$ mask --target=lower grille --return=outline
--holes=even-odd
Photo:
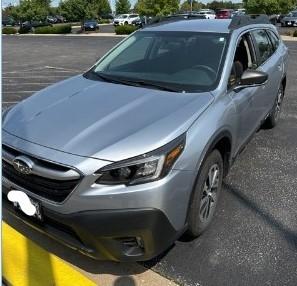
[[[33,174],[25,175],[15,170],[13,166],[2,160],[2,173],[3,177],[15,184],[35,194],[50,200],[57,202],[63,202],[66,198],[74,189],[77,186],[81,179],[69,180],[55,180],[39,176]]]

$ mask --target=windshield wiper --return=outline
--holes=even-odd
[[[114,83],[127,85],[132,86],[138,86],[136,87],[145,86],[155,88],[161,90],[173,92],[183,92],[183,90],[178,89],[164,85],[155,83],[153,82],[143,80],[131,79],[123,79],[123,78],[112,75],[108,75],[100,72],[94,72],[93,70],[92,74],[101,79],[108,82]]]
[[[129,82],[137,84],[139,86],[145,86],[155,88],[161,90],[173,92],[183,92],[185,91],[175,88],[165,85],[158,83],[153,82],[144,80],[140,80],[134,79],[133,80],[129,80]]]

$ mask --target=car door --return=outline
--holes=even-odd
[[[237,71],[232,71],[229,79],[228,90],[229,97],[230,96],[236,108],[237,135],[236,140],[235,153],[237,153],[242,145],[248,140],[257,128],[260,115],[255,107],[258,101],[258,91],[260,87],[251,87],[243,89],[237,92],[234,91],[234,87],[238,86],[242,73],[247,69],[253,69],[257,68],[257,60],[252,41],[250,33],[246,33],[238,39],[236,51],[234,56],[233,65],[238,62],[242,63],[243,68],[239,75]]]
[[[266,84],[259,88],[259,94],[257,97],[257,101],[255,101],[255,107],[261,115],[259,120],[263,120],[266,116],[271,110],[275,101],[281,80],[282,80],[282,70],[283,68],[281,58],[276,52],[268,35],[265,29],[258,29],[251,32],[257,56],[258,67],[257,69],[264,72],[268,74],[268,80]]]
[[[284,49],[283,51],[280,47],[280,40],[278,35],[273,31],[269,29],[266,31],[268,35],[272,45],[273,51],[273,53],[271,57],[271,62],[275,64],[275,68],[272,69],[271,79],[275,86],[274,93],[273,90],[270,94],[270,106],[273,106],[275,98],[276,98],[277,94],[277,92],[282,81],[285,73],[285,60],[284,55],[285,57]]]

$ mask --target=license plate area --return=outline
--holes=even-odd
[[[31,204],[35,207],[36,211],[33,215],[29,215],[24,212],[19,202],[17,201],[10,202],[13,206],[15,210],[21,213],[27,217],[29,217],[39,222],[43,222],[44,220],[43,212],[42,210],[42,206],[41,202],[27,195]],[[14,189],[10,190],[13,191],[14,191]]]

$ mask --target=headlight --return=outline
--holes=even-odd
[[[175,162],[182,152],[185,146],[185,133],[171,142],[156,150],[136,157],[111,164],[97,171],[94,175],[101,175],[96,181],[97,184],[113,185],[120,184],[132,185],[144,183],[161,179],[168,174]]]

